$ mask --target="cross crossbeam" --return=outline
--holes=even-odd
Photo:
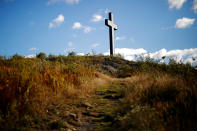
[[[109,19],[105,19],[105,25],[109,27],[109,34],[110,48],[110,56],[113,56],[114,54],[114,30],[117,30],[118,28],[116,24],[114,24],[114,20],[113,15],[110,11],[109,13]]]

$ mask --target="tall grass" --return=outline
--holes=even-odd
[[[20,57],[13,57],[9,59],[0,59],[0,111],[1,117],[6,118],[11,117],[16,119],[20,119],[22,117],[27,114],[34,116],[45,114],[47,105],[49,105],[52,101],[58,97],[67,98],[73,98],[78,97],[79,92],[82,93],[86,93],[89,91],[82,86],[84,82],[93,78],[95,74],[95,70],[90,66],[86,66],[85,62],[81,63],[78,63],[72,59],[77,59],[82,61],[85,59],[77,58],[64,57],[62,56],[52,60],[52,61],[48,60],[35,58],[33,59],[27,59]]]
[[[157,74],[149,73],[140,73],[131,77],[132,84],[125,91],[126,95],[124,101],[125,105],[127,105],[124,112],[128,112],[131,110],[130,105],[135,105],[135,104],[143,106],[147,106],[155,110],[154,114],[155,114],[160,118],[157,118],[158,121],[157,125],[161,124],[159,121],[163,121],[161,127],[163,127],[167,130],[190,130],[197,129],[196,123],[197,111],[197,79],[195,78],[189,81],[186,80],[182,77],[172,76],[168,74],[164,73]],[[150,119],[146,119],[146,117],[142,117],[143,121],[150,122]],[[121,125],[127,127],[130,125],[125,125]]]
[[[173,63],[167,64],[158,64],[153,61],[132,62],[126,61],[119,57],[91,56],[58,56],[50,55],[46,58],[44,54],[36,56],[39,58],[28,59],[30,58],[24,58],[16,54],[12,58],[0,57],[0,128],[3,120],[5,124],[7,120],[19,120],[28,115],[34,117],[43,116],[47,112],[47,108],[52,102],[64,99],[78,99],[82,95],[93,93],[94,89],[88,86],[90,80],[94,79],[97,75],[96,71],[105,72],[114,77],[122,78],[129,77],[123,81],[128,82],[124,93],[123,104],[119,107],[121,111],[116,111],[121,114],[128,114],[123,119],[118,121],[117,128],[124,129],[128,129],[131,120],[133,121],[138,120],[141,122],[140,126],[148,125],[152,122],[156,123],[155,128],[159,130],[158,124],[165,124],[165,128],[168,130],[181,129],[186,130],[188,127],[197,129],[195,126],[197,114],[197,71],[189,65]],[[133,105],[139,105],[135,107],[143,107],[143,113],[132,113],[134,109]],[[143,117],[148,114],[155,116],[154,120],[148,117]],[[156,110],[154,112],[145,108],[147,108]]]

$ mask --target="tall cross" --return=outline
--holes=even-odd
[[[117,30],[118,28],[116,24],[114,24],[113,14],[110,12],[109,13],[109,19],[105,19],[105,25],[109,27],[109,32],[110,46],[110,56],[113,56],[114,54],[114,30]]]

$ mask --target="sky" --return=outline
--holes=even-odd
[[[115,52],[119,53],[129,60],[135,60],[137,55],[149,56],[159,60],[163,56],[175,58],[177,61],[192,62],[197,63],[193,61],[197,58],[197,0],[0,0],[0,56],[10,56],[17,53],[24,56],[32,56],[40,52],[57,55],[67,55],[71,50],[81,55],[93,52],[97,54],[109,54],[109,30],[107,26],[105,26],[104,19],[108,18],[108,12],[112,12],[114,15],[114,22],[118,25],[118,29],[115,33]]]

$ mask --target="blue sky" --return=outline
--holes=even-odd
[[[107,52],[109,48],[108,32],[108,28],[104,23],[104,19],[107,18],[107,12],[111,11],[114,15],[115,22],[118,26],[118,29],[115,33],[115,48],[122,49],[124,48],[129,49],[137,49],[141,48],[149,52],[154,53],[163,49],[167,51],[177,50],[192,49],[196,52],[197,44],[197,0],[35,0],[0,0],[0,55],[4,55],[9,56],[17,53],[25,56],[41,52],[45,52],[47,54],[51,53],[56,55],[65,54],[72,50],[78,53],[87,53],[92,51],[92,48],[97,54]],[[194,58],[196,54],[192,54]]]

